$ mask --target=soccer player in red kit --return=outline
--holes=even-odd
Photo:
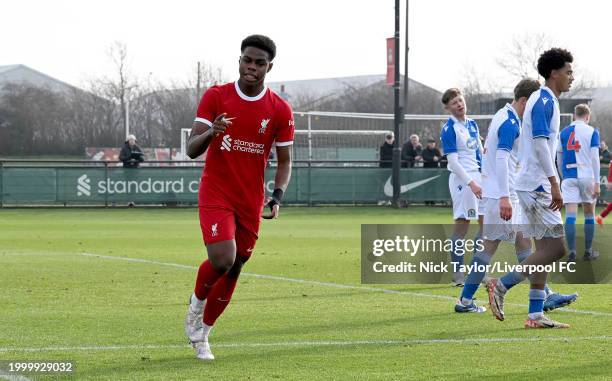
[[[199,268],[185,323],[185,331],[196,352],[197,358],[204,360],[214,360],[208,340],[211,328],[229,303],[243,265],[251,256],[257,239],[264,200],[264,174],[270,149],[275,142],[278,163],[273,194],[265,200],[266,218],[277,218],[282,197],[290,180],[294,123],[291,106],[264,85],[265,75],[272,69],[276,48],[274,42],[266,36],[252,35],[242,40],[238,81],[209,88],[202,97],[187,147],[189,157],[196,158],[208,149],[199,190],[199,218],[208,257]]]

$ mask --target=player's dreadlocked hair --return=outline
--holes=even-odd
[[[539,57],[537,65],[538,73],[546,79],[550,77],[552,71],[560,69],[564,67],[565,63],[573,63],[573,58],[572,54],[568,51],[564,49],[560,48],[553,48],[547,51],[546,51]]]
[[[243,40],[241,44],[241,52],[245,52],[244,51],[246,47],[254,47],[266,51],[269,55],[270,62],[274,59],[276,54],[276,46],[274,42],[269,37],[262,35],[250,35]]]

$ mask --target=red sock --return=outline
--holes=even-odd
[[[212,289],[204,309],[204,323],[207,325],[212,326],[220,315],[221,315],[229,303],[237,283],[238,278],[231,278],[225,273],[217,282]]]
[[[206,299],[210,291],[218,280],[223,274],[214,269],[212,265],[209,260],[205,260],[200,266],[198,272],[194,292],[197,298],[201,300]]]
[[[608,204],[604,211],[600,214],[602,218],[605,218],[612,210],[612,203],[608,203]]]

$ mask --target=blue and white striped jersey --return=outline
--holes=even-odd
[[[521,124],[520,119],[511,104],[507,104],[495,114],[491,122],[485,142],[482,169],[482,191],[483,197],[497,199],[501,198],[501,191],[496,180],[497,173],[496,168],[496,156],[498,150],[505,150],[509,152],[508,173],[508,179],[510,195],[511,197],[515,195],[514,184],[517,171],[518,139],[521,133]]]
[[[562,152],[562,175],[564,179],[571,178],[596,178],[599,174],[593,174],[593,157],[591,153],[592,148],[599,148],[600,141],[599,132],[591,126],[587,124],[583,121],[577,120],[562,130],[559,137],[559,145],[558,152]]]
[[[527,102],[523,117],[522,130],[521,136],[519,140],[519,151],[518,160],[519,170],[515,184],[515,189],[523,191],[533,191],[540,189],[550,193],[551,186],[542,166],[539,162],[535,153],[534,143],[534,139],[540,137],[546,138],[552,161],[554,165],[559,140],[558,137],[560,125],[560,111],[558,101],[553,92],[547,86],[542,86],[539,90],[532,93]]]
[[[457,153],[460,165],[468,172],[479,171],[481,166],[481,149],[480,138],[478,126],[474,120],[467,118],[464,123],[451,116],[442,128],[441,133],[441,141],[444,154]]]

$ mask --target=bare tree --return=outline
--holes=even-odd
[[[464,94],[469,112],[473,114],[481,114],[485,113],[486,106],[503,95],[503,86],[495,82],[472,66],[465,66],[463,71],[461,87]]]
[[[190,88],[194,90],[194,96],[197,102],[199,102],[205,90],[211,86],[226,82],[226,80],[221,68],[213,65],[205,61],[197,62],[197,66],[192,71],[195,75],[188,75],[189,80],[185,83],[177,87],[175,82],[174,87],[177,88]]]
[[[108,52],[115,65],[117,76],[90,79],[86,83],[86,91],[77,88],[61,91],[21,84],[8,84],[0,90],[0,152],[11,154],[82,154],[86,147],[118,147],[124,142],[125,116],[128,97],[130,97],[130,128],[138,137],[144,147],[179,147],[180,129],[191,127],[201,95],[197,93],[194,76],[188,81],[165,84],[154,81],[139,81],[129,72],[127,49],[124,44],[116,42]],[[223,81],[223,75],[220,69],[206,64],[201,66],[200,82],[205,88]]]
[[[116,73],[116,77],[112,79],[104,79],[109,89],[112,99],[119,103],[123,124],[124,131],[127,130],[126,110],[129,99],[130,93],[134,88],[138,87],[137,81],[133,77],[129,69],[127,44],[119,41],[115,41],[109,49],[108,54],[115,66]]]
[[[590,124],[594,125],[600,130],[601,140],[611,139],[609,134],[612,129],[612,102],[608,101],[595,101],[591,104],[592,118]]]
[[[497,64],[515,79],[519,80],[525,78],[538,78],[537,62],[542,52],[550,48],[554,45],[554,41],[552,37],[544,33],[525,33],[514,36],[510,45],[505,48],[505,53],[496,60]]]
[[[6,143],[6,152],[17,154],[82,154],[84,147],[95,139],[98,132],[104,130],[103,125],[104,118],[99,118],[100,113],[96,112],[97,104],[104,102],[91,94],[75,88],[64,92],[54,91],[48,88],[22,84],[15,83],[4,86],[0,102],[0,112],[3,116],[4,121],[1,126],[7,129],[0,131],[1,140]]]

